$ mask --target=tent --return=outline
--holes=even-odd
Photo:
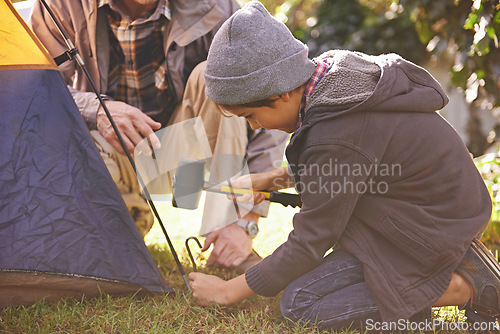
[[[114,295],[131,294],[168,293],[173,291],[164,282],[94,144],[56,65],[47,52],[13,7],[9,0],[0,0],[0,140],[0,307],[32,303],[43,298],[52,301],[65,297],[98,296],[102,291]]]

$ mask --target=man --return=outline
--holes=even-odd
[[[222,23],[239,7],[234,0],[170,0],[83,0],[79,3],[65,0],[48,0],[49,4],[73,41],[115,121],[128,149],[132,152],[144,138],[148,138],[153,146],[158,148],[161,143],[153,131],[193,117],[202,117],[212,154],[232,154],[247,157],[250,172],[270,170],[274,161],[281,160],[286,134],[279,132],[266,131],[254,132],[247,128],[244,120],[223,117],[217,112],[214,104],[205,97],[203,74],[204,64],[212,38]],[[152,226],[153,218],[147,204],[142,196],[134,173],[105,114],[82,71],[74,62],[66,62],[59,67],[104,160],[143,236]],[[201,232],[206,233],[205,250],[213,243],[214,247],[208,262],[226,267],[239,266],[245,261],[252,259],[252,240],[246,229],[267,212],[267,208],[257,207],[234,223],[213,231],[210,225],[220,227],[214,220],[220,218],[204,215]],[[34,7],[29,24],[54,58],[66,51],[66,46],[54,23],[38,1]],[[231,201],[227,201],[216,209],[220,216],[228,216],[228,212],[233,209]]]

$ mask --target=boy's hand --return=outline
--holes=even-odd
[[[215,276],[195,272],[191,272],[189,276],[193,297],[198,304],[205,306],[215,303],[222,305],[230,305],[252,296],[256,294],[251,289],[246,282],[245,276],[241,275],[228,281],[225,281]]]
[[[222,305],[228,305],[227,294],[227,282],[220,278],[216,276],[203,274],[196,272],[189,273],[190,285],[192,289],[192,293],[193,297],[198,304],[203,306],[207,306],[216,303]]]
[[[247,174],[239,177],[231,181],[231,185],[235,188],[240,189],[250,189],[258,191],[261,190],[277,190],[276,186],[273,183],[274,175],[271,170],[270,172]]]
[[[293,183],[289,174],[287,167],[280,167],[266,172],[249,174],[239,177],[232,181],[232,186],[235,188],[243,188],[250,189],[258,191],[263,190],[271,191],[272,190],[279,190],[291,187],[293,187]]]
[[[293,183],[286,167],[281,167],[267,172],[250,174],[244,175],[231,181],[231,186],[236,189],[250,189],[254,191],[267,191],[278,190],[293,187]],[[259,204],[265,200],[265,196],[261,193],[257,192],[253,194],[247,194],[240,196],[236,196],[228,195],[228,198],[239,203],[255,205]]]

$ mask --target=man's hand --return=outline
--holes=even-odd
[[[252,239],[243,228],[233,223],[229,225],[209,233],[206,237],[202,251],[207,251],[212,243],[215,245],[207,261],[207,264],[226,267],[237,267],[252,253]]]
[[[104,101],[129,151],[133,152],[136,146],[140,145],[141,152],[147,153],[150,152],[149,145],[142,139],[146,137],[154,149],[159,149],[161,145],[158,137],[154,134],[154,130],[160,129],[161,124],[155,121],[138,109],[120,101]],[[125,153],[121,146],[119,141],[106,115],[104,110],[101,105],[97,113],[97,129],[104,139],[118,152],[123,154]]]

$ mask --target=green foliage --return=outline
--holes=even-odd
[[[481,240],[488,246],[488,248],[494,251],[500,251],[500,155],[498,151],[494,153],[489,153],[475,159],[475,162],[486,184],[491,196],[493,204],[491,219],[485,231],[484,232]]]
[[[313,26],[305,29],[303,40],[306,41],[311,50],[311,54],[316,55],[330,49],[345,49],[361,51],[370,54],[377,54],[395,52],[412,61],[417,63],[425,61],[428,57],[425,47],[420,41],[413,24],[402,7],[397,4],[386,1],[325,0],[316,10],[317,23]]]
[[[96,299],[64,300],[56,304],[47,303],[42,301],[30,306],[10,307],[0,311],[0,332],[5,333],[153,333],[263,333],[308,333],[312,332],[298,325],[290,326],[284,322],[279,313],[279,306],[274,299],[255,298],[244,306],[248,309],[243,310],[238,307],[213,307],[203,308],[198,306],[193,302],[188,294],[178,291],[176,296],[159,296],[140,299],[132,297],[113,298],[105,294]]]
[[[427,45],[427,50],[437,56],[446,56],[452,59],[450,66],[452,82],[464,91],[467,102],[481,102],[492,107],[500,107],[500,51],[498,39],[500,35],[500,5],[497,0],[457,0],[453,1],[419,0],[400,0],[401,4],[408,13],[414,23],[421,41]]]

